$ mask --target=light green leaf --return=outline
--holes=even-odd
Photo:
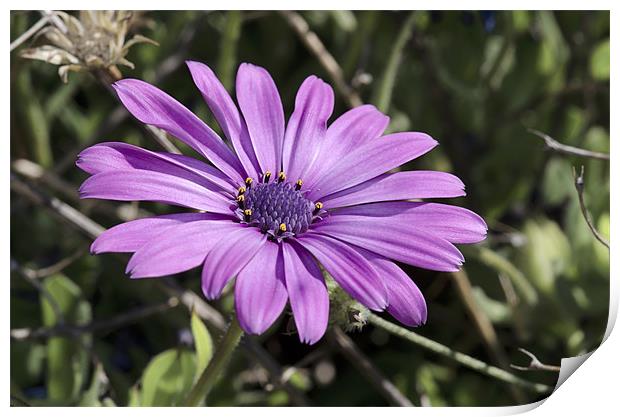
[[[210,334],[204,323],[196,313],[192,311],[191,324],[191,328],[196,350],[197,371],[195,375],[199,375],[206,367],[210,361],[213,355],[213,342]]]
[[[590,60],[590,70],[591,74],[594,79],[604,81],[610,79],[610,40],[608,39],[601,42],[597,45],[592,53]]]
[[[142,377],[141,406],[173,406],[179,404],[183,399],[191,387],[193,382],[196,366],[196,359],[194,353],[183,349],[170,349],[157,355],[153,359],[147,366]]]

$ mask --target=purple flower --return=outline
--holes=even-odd
[[[334,106],[333,88],[315,76],[307,77],[297,93],[294,111],[286,124],[278,88],[265,68],[243,63],[237,73],[236,92],[239,109],[209,67],[199,62],[188,62],[190,73],[229,142],[225,142],[187,108],[157,88],[140,80],[126,79],[113,84],[124,106],[141,122],[157,126],[189,145],[212,164],[181,155],[152,151],[118,142],[102,143],[82,151],[76,165],[91,175],[80,188],[80,197],[129,201],[155,201],[199,210],[136,220],[114,226],[95,239],[91,252],[133,252],[126,271],[132,278],[155,277],[178,273],[202,265],[202,290],[208,299],[218,298],[226,284],[235,276],[235,306],[241,326],[247,333],[260,334],[272,325],[289,301],[301,342],[316,343],[325,332],[328,320],[329,299],[319,262],[345,291],[371,310],[385,310],[407,326],[416,326],[426,322],[426,303],[419,289],[394,261],[439,271],[456,271],[465,259],[453,244],[481,242],[486,236],[486,224],[478,215],[466,209],[437,203],[408,201],[414,199],[456,197],[465,195],[463,182],[449,173],[429,171],[388,172],[432,150],[438,143],[425,133],[407,132],[383,135],[390,119],[369,104],[349,110],[327,127]]]

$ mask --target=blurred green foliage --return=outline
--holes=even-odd
[[[573,184],[571,166],[585,165],[585,196],[596,227],[609,237],[609,163],[546,152],[542,141],[526,131],[534,127],[569,145],[609,152],[609,87],[610,65],[609,12],[442,12],[310,11],[301,13],[342,67],[345,78],[365,100],[386,109],[391,117],[390,130],[421,130],[434,136],[441,145],[430,154],[410,163],[406,169],[433,169],[453,172],[466,182],[468,197],[452,201],[480,212],[490,225],[489,239],[479,247],[465,249],[475,302],[492,322],[511,363],[527,363],[516,348],[525,347],[546,363],[559,364],[560,358],[588,352],[599,345],[606,325],[609,295],[609,251],[593,238],[582,216]],[[51,405],[177,405],[211,356],[215,344],[203,322],[180,306],[112,331],[11,342],[11,393],[14,404]],[[153,280],[130,280],[123,274],[127,256],[89,256],[86,249],[91,241],[38,205],[11,193],[11,329],[48,327],[60,324],[81,325],[114,317],[134,308],[156,304],[165,299]],[[214,121],[182,62],[187,59],[202,60],[216,70],[226,86],[232,89],[237,65],[245,60],[268,68],[279,86],[287,114],[292,110],[296,89],[307,75],[315,74],[331,82],[328,74],[277,12],[271,12],[154,12],[145,14],[140,32],[161,45],[136,45],[128,55],[136,70],[123,70],[123,76],[141,78],[156,83],[209,122]],[[138,206],[79,202],[75,190],[86,175],[73,166],[77,152],[94,142],[118,140],[158,149],[129,116],[119,124],[109,118],[118,102],[88,74],[71,74],[66,85],[59,80],[55,66],[19,58],[19,48],[11,54],[11,160],[29,159],[58,176],[66,187],[41,180],[37,186],[66,201],[106,227],[120,223],[116,206],[130,214]],[[519,402],[510,388],[368,326],[351,337],[378,367],[416,404],[475,406],[509,405]],[[290,331],[288,313],[260,341],[281,366],[292,366],[315,351],[317,356],[292,373],[290,381],[316,405],[383,405],[387,403],[325,339],[314,346],[301,345]],[[429,307],[429,320],[419,333],[487,362],[494,362],[448,275],[407,268],[426,296]],[[269,383],[264,371],[239,353],[210,397],[209,405],[290,405],[289,395]],[[40,269],[70,257],[77,249],[84,252],[60,272],[38,279],[53,303],[21,276],[19,268]],[[11,13],[11,39],[15,39],[39,19],[37,12]],[[198,272],[180,274],[181,284],[200,293]],[[553,385],[557,375],[529,372],[525,378]],[[231,311],[231,294],[213,304],[223,311]],[[346,102],[337,94],[336,115],[346,110]],[[144,204],[148,210],[162,213],[171,208]],[[538,398],[529,394],[522,400],[533,401]]]

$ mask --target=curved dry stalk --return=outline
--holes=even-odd
[[[610,244],[608,240],[596,229],[594,225],[590,214],[585,204],[584,195],[584,167],[582,165],[578,176],[574,166],[573,168],[574,184],[577,191],[581,211],[586,222],[592,233],[597,240],[604,245],[610,250]]]

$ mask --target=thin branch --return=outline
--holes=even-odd
[[[299,13],[292,11],[279,11],[279,13],[296,33],[304,44],[317,59],[331,79],[339,93],[343,96],[347,103],[351,107],[357,107],[363,103],[360,97],[348,84],[345,80],[343,70],[332,55],[331,55],[315,32],[311,31],[308,24],[305,20]]]
[[[604,245],[610,250],[610,244],[608,240],[594,227],[592,219],[590,214],[586,206],[584,198],[584,166],[582,165],[578,176],[574,166],[573,168],[574,184],[577,191],[581,211],[586,222],[591,231],[596,239]]]
[[[519,351],[530,357],[531,360],[529,365],[524,367],[525,366],[519,366],[511,364],[511,368],[518,370],[525,371],[541,371],[560,372],[561,368],[558,366],[545,364],[539,361],[537,357],[532,353],[528,351],[523,348],[519,348]]]
[[[455,351],[448,347],[383,319],[371,312],[367,320],[373,324],[383,329],[392,334],[402,338],[442,356],[449,358],[464,366],[488,376],[507,383],[522,387],[528,390],[541,394],[552,392],[552,387],[543,384],[531,382],[516,376],[504,370],[491,365],[463,353]]]
[[[405,397],[391,381],[383,375],[369,359],[355,344],[351,338],[347,335],[338,327],[333,327],[329,333],[330,338],[343,354],[358,370],[381,394],[391,405],[407,407],[412,407],[414,406],[409,399]]]
[[[24,328],[11,330],[11,338],[20,341],[32,339],[45,339],[53,337],[70,337],[75,338],[89,333],[104,332],[126,326],[153,315],[166,311],[179,305],[179,299],[175,297],[170,297],[166,302],[134,309],[105,320],[96,321],[83,325],[65,325],[61,324],[51,327],[44,327],[37,329],[32,329]]]
[[[548,135],[544,133],[534,129],[528,129],[529,132],[543,139],[547,147],[548,148],[556,152],[563,154],[597,159],[604,160],[610,160],[610,155],[606,153],[591,151],[567,145],[562,144],[554,139]]]
[[[44,16],[31,27],[16,39],[10,44],[10,51],[12,51],[28,40],[28,39],[34,35],[47,24],[48,20],[49,20],[47,16]]]

